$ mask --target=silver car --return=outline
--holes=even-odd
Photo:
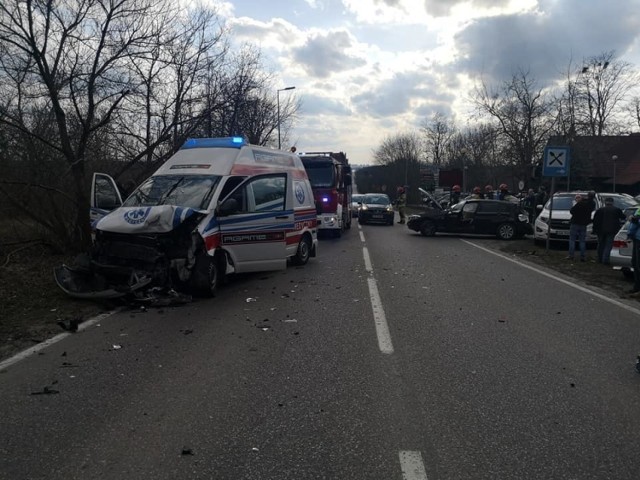
[[[545,241],[549,231],[549,237],[551,241],[569,241],[570,222],[571,218],[570,209],[575,203],[575,196],[578,194],[587,197],[587,191],[574,191],[572,192],[562,192],[554,194],[554,198],[553,213],[551,221],[551,225],[549,225],[549,218],[550,200],[545,204],[535,221],[534,226],[534,242],[541,243]],[[634,198],[627,194],[607,193],[596,193],[595,198],[595,208],[597,209],[603,206],[605,198],[609,197],[613,199],[614,205],[622,210],[628,215],[640,206]],[[586,239],[587,243],[593,244],[597,244],[597,237],[592,231],[592,224],[587,225],[587,234]]]
[[[363,194],[352,194],[351,211],[351,215],[352,217],[356,217],[358,216],[358,212],[360,205],[365,195]]]
[[[632,255],[632,248],[633,244],[632,240],[627,239],[627,233],[630,221],[627,221],[621,228],[614,238],[613,247],[610,254],[610,264],[617,270],[621,270],[625,277],[629,278],[633,278]]]

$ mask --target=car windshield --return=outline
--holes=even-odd
[[[321,161],[320,162],[308,161],[303,161],[303,163],[310,181],[312,187],[323,188],[328,188],[334,186],[335,182],[333,165],[331,162]]]
[[[364,200],[363,203],[377,205],[386,205],[390,204],[390,201],[388,196],[384,195],[366,195]]]
[[[553,210],[570,210],[575,203],[575,198],[576,194],[568,194],[564,195],[554,195],[553,200]],[[545,206],[547,210],[550,208],[551,200],[549,200]],[[586,196],[586,192],[584,195]]]
[[[124,203],[124,207],[171,205],[203,210],[208,208],[214,190],[221,177],[210,175],[161,175],[151,177],[138,187]]]
[[[364,195],[360,194],[353,194],[352,197],[352,202],[354,203],[358,203],[363,201]]]
[[[637,208],[639,204],[633,197],[620,195],[611,195],[603,194],[603,200],[609,197],[613,199],[614,206],[618,207],[624,211],[624,210],[632,208]]]

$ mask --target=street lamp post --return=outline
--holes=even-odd
[[[287,87],[282,89],[278,89],[277,92],[277,120],[278,142],[278,149],[281,149],[281,142],[280,121],[280,108],[279,95],[281,91],[285,91],[292,90],[296,88],[295,86],[290,86],[292,87]]]
[[[613,165],[613,193],[616,193],[616,165],[618,157],[617,155],[613,155],[612,157]]]

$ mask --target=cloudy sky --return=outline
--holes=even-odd
[[[302,102],[300,117],[289,137],[300,151],[345,151],[353,164],[371,163],[373,150],[389,135],[415,130],[436,111],[455,116],[458,125],[464,127],[473,115],[468,99],[473,84],[481,79],[492,86],[509,79],[518,67],[528,70],[540,85],[562,78],[570,63],[582,66],[584,59],[613,50],[618,58],[640,67],[640,0],[230,0],[221,0],[219,9],[237,42],[250,42],[261,47],[266,64],[276,75],[277,88],[296,86],[295,90],[280,93],[281,102],[285,95],[295,94]]]

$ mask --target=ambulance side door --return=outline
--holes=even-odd
[[[287,210],[287,172],[256,176],[248,179],[240,185],[223,200],[218,210],[218,216],[221,232],[221,246],[230,253],[235,265],[236,272],[266,271],[286,268],[286,231],[293,228],[294,220],[294,213],[292,209]]]
[[[119,190],[116,183],[112,177],[103,173],[94,173],[91,186],[90,209],[90,220],[92,225],[98,220],[105,216],[109,213],[122,205],[123,201]]]

